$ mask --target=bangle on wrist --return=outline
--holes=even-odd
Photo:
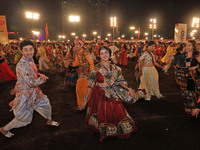
[[[84,100],[87,101],[88,100],[88,96],[85,96]]]

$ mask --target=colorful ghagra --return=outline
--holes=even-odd
[[[123,105],[123,101],[134,103],[140,96],[144,95],[142,91],[137,92],[134,98],[129,97],[129,92],[122,88],[123,87],[119,88],[119,84],[127,84],[122,75],[120,68],[115,65],[111,65],[112,72],[107,72],[102,68],[101,64],[97,64],[94,68],[91,75],[89,80],[88,87],[93,89],[89,102],[87,112],[86,118],[88,125],[92,132],[96,133],[100,133],[100,141],[107,137],[111,136],[115,136],[119,138],[129,138],[132,132],[136,131],[137,127],[136,122],[132,119]],[[105,83],[109,86],[105,87],[101,87],[99,83]]]

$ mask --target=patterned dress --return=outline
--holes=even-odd
[[[78,78],[76,86],[77,103],[78,107],[80,108],[80,107],[84,101],[84,98],[87,90],[88,80],[91,74],[91,72],[94,66],[93,61],[90,56],[90,54],[87,50],[83,49],[76,54],[75,60],[72,64],[73,67],[78,66]]]
[[[129,138],[132,132],[136,131],[137,127],[136,122],[132,119],[123,105],[123,101],[134,103],[140,96],[144,96],[145,93],[138,91],[134,98],[131,98],[128,91],[120,86],[118,84],[127,84],[122,75],[120,68],[115,65],[111,65],[111,73],[104,70],[101,64],[97,64],[94,68],[91,75],[89,80],[88,87],[94,89],[89,100],[86,119],[89,126],[92,132],[100,133],[100,142],[106,137],[111,136],[115,136],[119,138]],[[106,83],[108,87],[101,87],[100,83]]]

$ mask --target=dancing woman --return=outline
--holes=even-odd
[[[185,104],[184,102],[185,108],[185,112],[187,113],[191,113],[193,109],[197,108],[196,107],[196,103],[195,90],[195,84],[193,79],[192,76],[191,72],[196,69],[196,68],[198,65],[197,59],[195,57],[197,53],[196,45],[196,41],[192,40],[190,40],[189,42],[188,40],[186,47],[186,51],[185,55],[186,55],[185,61],[186,67],[190,70],[187,81],[187,88],[184,92],[185,96]]]
[[[89,101],[86,118],[88,124],[90,129],[95,133],[100,133],[100,141],[107,137],[111,136],[115,136],[119,138],[129,138],[132,132],[134,132],[137,128],[135,121],[131,117],[128,113],[123,104],[123,101],[133,103],[140,97],[145,96],[145,91],[138,91],[136,94],[133,90],[127,83],[122,75],[121,69],[114,64],[111,64],[109,60],[111,53],[110,49],[104,46],[99,49],[99,54],[101,62],[95,66],[90,77],[86,94],[84,103],[81,105],[84,109],[88,99]],[[92,93],[89,99],[88,97],[92,91]]]
[[[139,62],[139,68],[140,80],[141,81],[140,84],[139,89],[145,89],[147,92],[147,96],[146,94],[145,100],[151,101],[150,100],[152,95],[154,95],[158,98],[159,98],[163,97],[161,93],[160,94],[159,85],[159,78],[158,73],[155,67],[155,65],[161,68],[163,68],[161,65],[157,63],[154,56],[152,52],[154,51],[155,47],[155,42],[153,41],[149,41],[148,45],[147,43],[147,48],[141,56],[140,55]]]

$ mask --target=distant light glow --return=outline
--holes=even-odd
[[[69,16],[69,21],[72,22],[79,22],[80,20],[80,16],[71,16],[73,15]]]
[[[111,28],[112,27],[116,27],[117,25],[117,18],[115,17],[110,17]]]
[[[71,33],[72,36],[75,36],[77,34],[75,33]]]
[[[196,17],[193,18],[192,27],[195,28],[199,28],[200,18]]]
[[[39,31],[32,31],[33,34],[38,36],[40,33]]]
[[[38,20],[39,18],[39,13],[31,12],[26,12],[25,15],[26,13],[26,18],[31,19],[33,19]]]
[[[198,31],[196,30],[192,30],[193,33],[196,33]]]
[[[135,28],[136,27],[132,26],[131,25],[130,30],[134,30]]]
[[[67,37],[64,35],[59,35],[58,37],[63,39]]]

